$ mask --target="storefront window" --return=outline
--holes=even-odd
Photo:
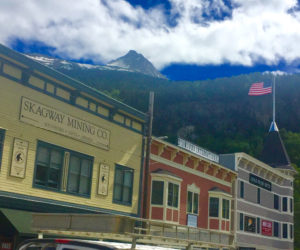
[[[36,186],[50,189],[60,191],[64,191],[75,194],[82,195],[90,195],[90,186],[92,171],[92,157],[76,152],[50,144],[43,142],[38,142],[36,159],[35,176],[34,182]],[[63,180],[63,175],[64,169],[69,169],[65,180]],[[63,181],[67,183],[67,188],[63,188],[62,185]],[[65,158],[68,157],[68,160]]]

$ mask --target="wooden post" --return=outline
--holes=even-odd
[[[151,148],[152,128],[153,116],[154,96],[154,92],[150,92],[149,99],[148,121],[147,130],[147,140],[146,147],[145,164],[144,179],[144,183],[143,188],[144,186],[143,203],[143,211],[142,216],[143,218],[147,218],[147,208],[148,210],[147,203],[147,199],[149,191],[148,190],[148,182],[149,174],[150,158]]]

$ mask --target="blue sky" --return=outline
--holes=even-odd
[[[0,20],[2,24],[0,28],[0,43],[21,52],[28,53],[42,53],[75,61],[98,64],[104,64],[127,53],[131,49],[141,53],[153,63],[155,67],[172,80],[196,80],[212,78],[225,77],[253,72],[261,72],[278,70],[296,74],[300,69],[300,14],[299,1],[295,0],[149,0],[39,0],[0,0]]]

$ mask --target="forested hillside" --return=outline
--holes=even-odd
[[[176,143],[176,137],[180,135],[193,142],[216,153],[245,152],[255,157],[259,157],[263,145],[263,141],[268,132],[272,117],[272,95],[252,97],[247,95],[251,84],[258,81],[272,81],[272,75],[257,73],[213,80],[190,82],[174,82],[162,79],[154,78],[139,74],[127,72],[102,72],[90,70],[72,71],[65,69],[65,73],[106,93],[140,110],[147,112],[149,91],[155,91],[153,134],[157,136],[167,136],[170,142]],[[298,171],[300,164],[300,74],[296,75],[285,75],[276,77],[276,121],[292,162]],[[298,175],[295,182],[295,245],[300,247],[300,180]]]

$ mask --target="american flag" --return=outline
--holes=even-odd
[[[272,93],[272,87],[270,86],[264,86],[264,83],[263,82],[259,82],[257,83],[253,83],[250,88],[248,95],[251,96],[256,96],[263,95],[267,94]]]

